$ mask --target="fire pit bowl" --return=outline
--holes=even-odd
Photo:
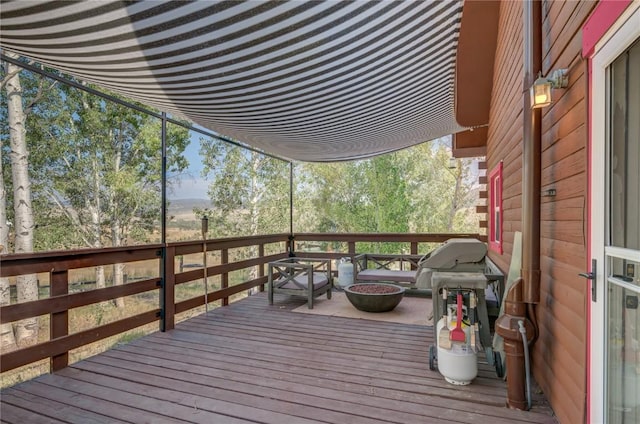
[[[367,312],[387,312],[392,310],[399,304],[403,297],[405,289],[396,285],[377,283],[362,283],[350,285],[344,288],[347,297],[353,306],[359,310]]]

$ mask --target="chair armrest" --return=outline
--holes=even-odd
[[[315,258],[301,258],[293,257],[267,263],[270,269],[276,268],[280,270],[288,269],[289,270],[307,272],[325,272],[330,275],[331,271],[331,259]]]

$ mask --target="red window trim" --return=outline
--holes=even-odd
[[[587,58],[592,56],[595,50],[596,45],[632,2],[631,0],[600,0],[591,14],[587,19],[582,29],[582,36],[583,40],[582,51],[583,57]]]
[[[489,248],[499,254],[503,254],[503,206],[502,197],[503,181],[502,177],[503,163],[501,160],[497,166],[492,169],[488,176],[489,190],[489,220],[489,234],[488,236]],[[497,219],[498,229],[498,238],[496,238],[496,205],[499,213]]]

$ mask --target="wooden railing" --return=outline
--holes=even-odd
[[[396,233],[296,233],[294,240],[294,250],[296,254],[301,256],[310,254],[300,252],[297,248],[298,243],[311,242],[342,242],[348,244],[347,252],[325,252],[317,254],[313,253],[312,255],[325,258],[338,259],[346,254],[353,256],[359,253],[370,253],[357,251],[356,244],[360,242],[365,243],[405,243],[409,245],[409,254],[415,255],[419,253],[419,243],[441,243],[452,238],[476,238],[486,242],[486,236],[472,233],[416,233],[412,234]]]
[[[206,248],[203,240],[162,245],[156,245],[8,255],[0,256],[0,278],[37,273],[49,273],[50,298],[2,306],[0,310],[0,323],[4,324],[44,315],[50,316],[50,336],[48,341],[0,354],[0,372],[4,372],[48,358],[50,371],[67,367],[70,350],[158,321],[160,331],[172,330],[175,324],[175,315],[204,305],[204,294],[179,302],[175,302],[175,289],[182,284],[203,279],[203,268],[176,273],[176,257],[201,253]],[[207,240],[206,252],[219,252],[220,263],[206,267],[206,277],[220,276],[220,288],[207,292],[207,302],[221,300],[223,306],[228,304],[230,296],[258,287],[262,289],[267,281],[265,274],[265,264],[291,255],[320,257],[333,259],[356,254],[356,242],[395,242],[408,243],[412,254],[418,254],[419,243],[439,243],[453,237],[466,237],[485,238],[476,234],[304,234],[279,234]],[[152,291],[158,291],[157,308],[69,335],[69,310],[85,306]],[[76,293],[69,293],[69,272],[77,269],[138,261],[156,261],[159,277]],[[320,252],[296,251],[296,245],[306,242],[345,242],[348,251]],[[229,286],[229,273],[258,266],[257,278]],[[257,247],[257,254],[251,258],[229,262],[229,249]],[[265,254],[265,246],[274,246],[269,255]]]

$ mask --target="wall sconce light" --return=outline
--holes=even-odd
[[[452,157],[449,158],[448,167],[450,169],[456,169],[457,167],[457,163],[456,158]]]
[[[568,69],[558,69],[551,73],[550,77],[546,78],[538,77],[530,88],[531,109],[533,109],[546,107],[550,105],[552,101],[551,94],[551,89],[566,88],[568,85]]]

